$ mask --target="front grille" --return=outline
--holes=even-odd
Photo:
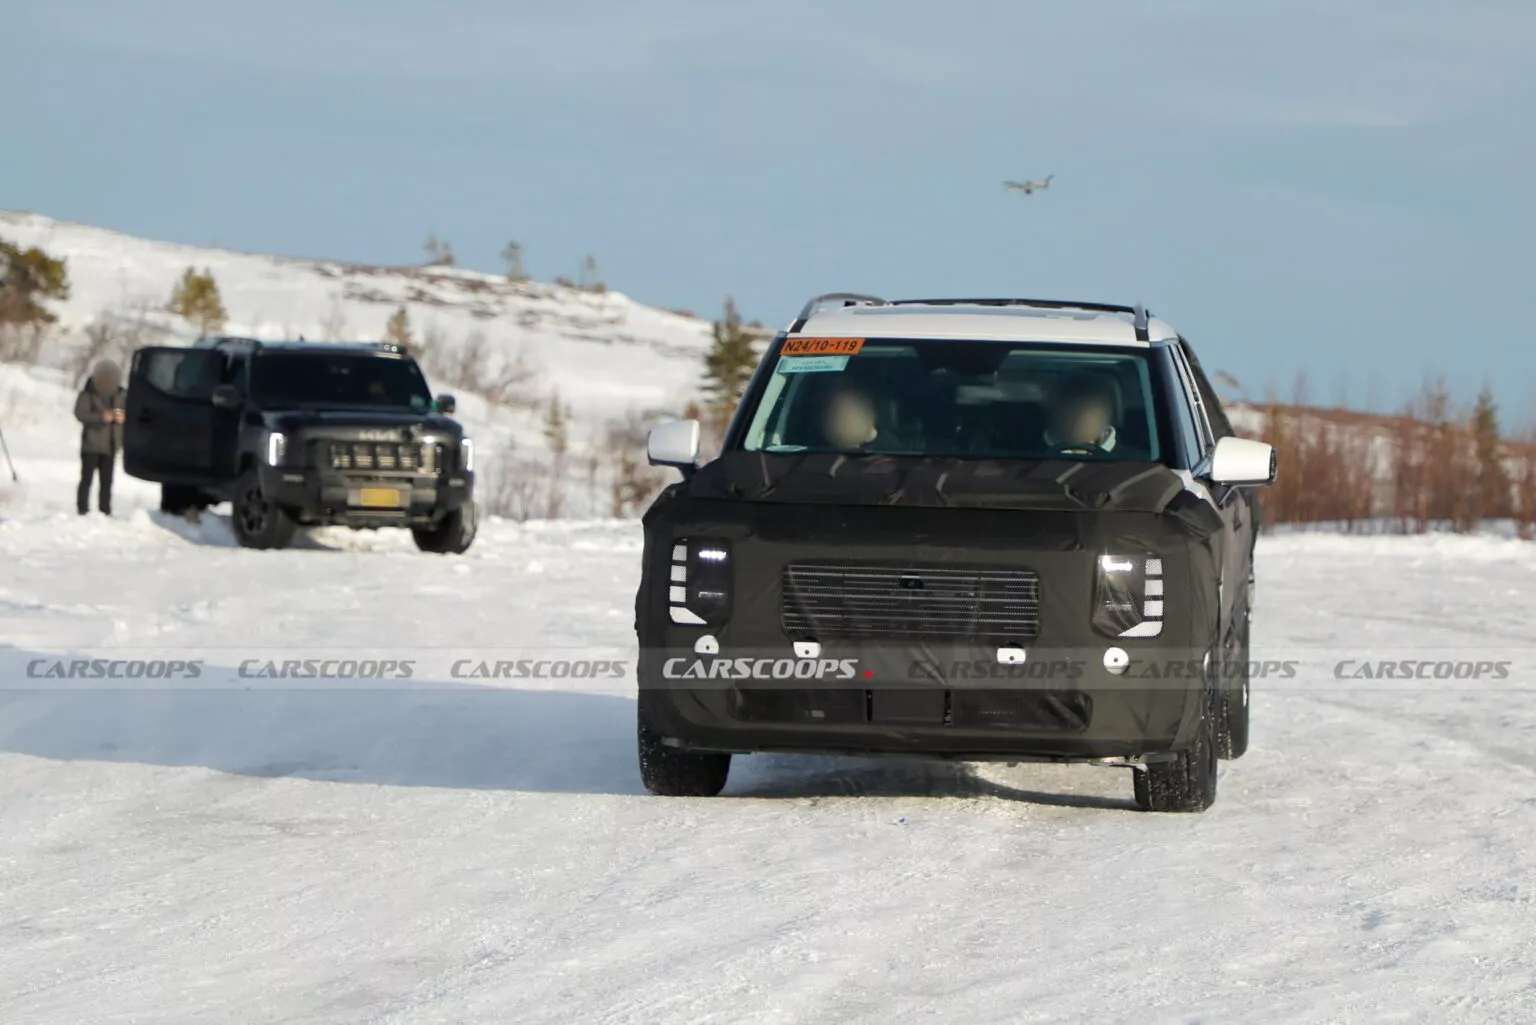
[[[967,639],[1021,643],[1039,636],[1039,576],[1034,570],[951,567],[903,567],[842,562],[793,563],[784,568],[781,592],[781,622],[790,638],[922,638]]]
[[[427,474],[437,474],[442,467],[443,446],[439,444],[334,441],[327,444],[326,454],[327,464],[331,469],[342,470],[401,472]]]

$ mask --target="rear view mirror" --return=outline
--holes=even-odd
[[[675,420],[658,425],[649,432],[647,443],[648,460],[652,465],[675,466],[681,468],[691,468],[696,466],[700,450],[700,424],[694,420]]]
[[[1213,452],[1209,476],[1213,483],[1231,486],[1266,486],[1274,483],[1277,470],[1277,455],[1275,449],[1267,443],[1235,437],[1227,437],[1219,440]]]
[[[441,394],[434,400],[434,407],[437,412],[446,415],[452,415],[456,409],[456,400],[454,396],[450,394]]]
[[[243,401],[243,397],[238,388],[230,384],[222,384],[215,387],[210,394],[210,401],[213,406],[220,409],[229,410],[239,409]]]

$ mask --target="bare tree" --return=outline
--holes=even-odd
[[[624,418],[610,421],[606,433],[605,453],[610,464],[610,514],[615,518],[623,518],[638,514],[664,485],[666,476],[656,468],[650,466],[644,455],[647,430],[644,420],[637,415],[631,414]]]
[[[445,240],[440,240],[432,233],[422,247],[428,256],[427,266],[434,267],[455,267],[456,259],[451,244]]]
[[[477,502],[487,515],[501,517],[521,522],[537,516],[547,502],[544,498],[548,475],[546,464],[520,455],[514,442],[509,440],[488,468],[483,486],[477,488]]]
[[[321,338],[326,341],[337,342],[346,340],[348,329],[347,321],[339,302],[333,299],[324,318],[321,323]]]
[[[1536,432],[1527,432],[1524,438],[1512,446],[1511,462],[1512,466],[1513,513],[1519,537],[1525,540],[1536,538]]]

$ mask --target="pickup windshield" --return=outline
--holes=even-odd
[[[791,340],[785,344],[812,354],[774,354],[770,376],[747,420],[744,449],[772,453],[835,452],[990,459],[1067,459],[1159,462],[1165,453],[1157,424],[1167,423],[1148,348],[1087,348],[1037,343],[936,340],[887,340],[810,342]]]
[[[251,386],[255,399],[266,408],[287,408],[321,406],[357,406],[401,408],[423,413],[431,408],[430,390],[418,367],[413,361],[389,354],[336,353],[286,353],[268,352],[253,360]]]

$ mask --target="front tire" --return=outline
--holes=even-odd
[[[258,472],[252,468],[241,479],[232,506],[231,522],[236,539],[242,547],[257,549],[282,549],[290,543],[298,525],[285,511],[270,500],[262,491]]]
[[[1203,697],[1200,725],[1194,744],[1170,760],[1152,763],[1134,772],[1134,792],[1137,805],[1144,811],[1179,813],[1197,813],[1207,810],[1216,800],[1218,763],[1215,704],[1209,691]]]
[[[689,752],[664,745],[661,736],[647,722],[642,694],[637,715],[637,743],[641,778],[646,790],[652,795],[672,797],[715,797],[722,791],[727,781],[732,757],[728,754]]]
[[[412,528],[413,539],[420,551],[437,554],[461,554],[468,550],[474,539],[477,527],[477,515],[473,502],[466,502],[459,507],[451,511],[433,526]]]

